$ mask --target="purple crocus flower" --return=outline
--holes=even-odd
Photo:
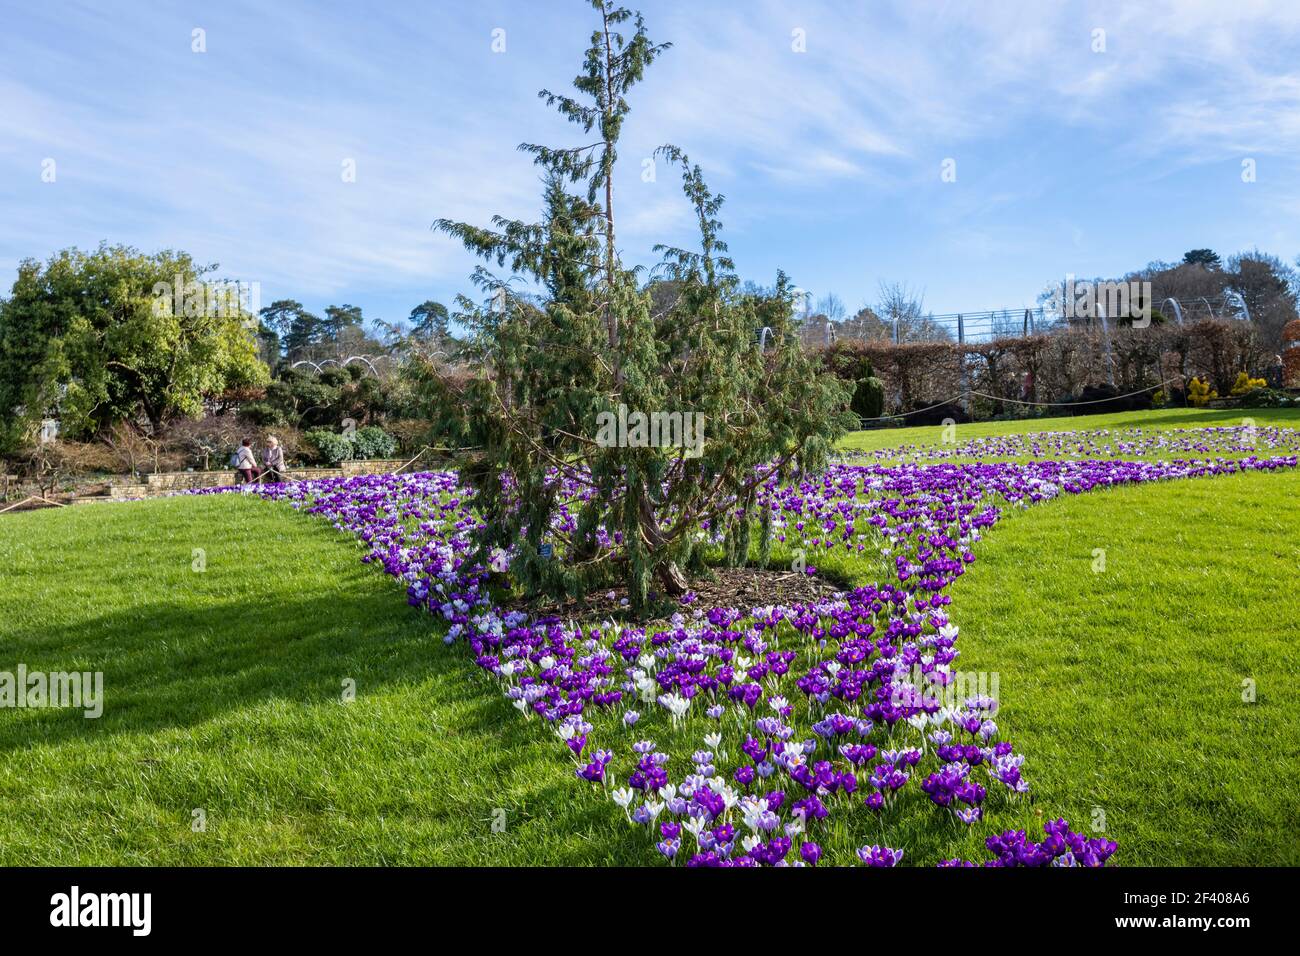
[[[877,845],[863,846],[857,850],[858,857],[870,867],[885,868],[896,867],[903,857],[903,850]]]

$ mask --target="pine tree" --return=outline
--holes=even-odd
[[[626,583],[635,609],[645,609],[652,582],[672,596],[688,590],[687,568],[700,566],[703,528],[723,534],[725,557],[735,564],[747,560],[756,498],[762,483],[784,480],[796,469],[819,467],[845,424],[842,410],[849,397],[831,376],[819,376],[800,348],[792,315],[793,292],[784,274],[769,293],[741,289],[720,233],[721,197],[710,192],[698,167],[678,148],[666,145],[655,155],[681,170],[684,194],[694,209],[701,237],[698,251],[657,245],[664,261],[654,289],[672,289],[676,298],[651,313],[651,294],[618,256],[613,179],[629,91],[669,45],[650,41],[642,17],[607,0],[589,0],[600,17],[572,96],[544,90],[538,95],[595,141],[576,147],[521,146],[544,172],[543,219],[536,224],[496,217],[489,229],[441,219],[436,225],[488,262],[472,276],[486,302],[460,297],[458,320],[473,333],[463,355],[478,371],[467,378],[429,367],[442,429],[451,443],[480,447],[463,471],[485,525],[479,533],[479,561],[497,546],[513,552],[511,574],[530,593],[579,595],[619,579]],[[690,413],[703,423],[703,446],[610,441],[602,428],[623,413]],[[552,525],[562,505],[577,514],[572,529]],[[771,522],[760,520],[760,554],[770,547]],[[567,502],[561,476],[581,490]]]
[[[345,304],[340,306],[332,305],[325,309],[325,317],[321,323],[323,338],[331,342],[339,342],[345,338],[348,331],[353,330],[361,330],[364,326],[364,318],[360,307]]]
[[[277,333],[280,345],[287,358],[294,358],[325,339],[325,326],[323,320],[306,310],[303,305],[295,300],[278,300],[259,311],[263,325]]]
[[[449,337],[449,311],[446,306],[433,300],[427,300],[411,310],[409,317],[412,327],[412,335],[417,341],[440,343]]]

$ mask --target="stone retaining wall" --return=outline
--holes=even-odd
[[[345,476],[389,474],[406,464],[408,460],[398,459],[375,459],[373,460],[355,460],[340,462],[340,468]]]
[[[151,474],[143,476],[144,482],[152,493],[157,493],[232,485],[236,483],[236,475],[233,469],[225,469],[216,471],[176,472]],[[336,468],[309,468],[305,469],[289,469],[285,474],[297,480],[343,477],[345,472]]]
[[[157,473],[142,476],[143,481],[136,481],[124,476],[111,483],[108,494],[109,498],[139,498],[156,496],[181,491],[236,485],[236,474],[231,468],[226,470]],[[290,478],[301,481],[305,480],[344,477],[344,471],[336,468],[289,469],[286,473]]]
[[[120,476],[110,481],[107,499],[135,499],[156,496],[181,491],[236,485],[236,475],[233,469],[205,471],[166,472],[143,475],[136,479],[129,476]],[[407,460],[397,459],[345,461],[335,468],[291,468],[285,474],[297,481],[393,473],[406,464]]]

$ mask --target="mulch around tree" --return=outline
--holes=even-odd
[[[713,568],[709,577],[699,577],[692,581],[690,593],[694,599],[684,604],[651,592],[654,612],[647,621],[631,622],[625,603],[627,588],[621,585],[588,594],[583,601],[515,598],[502,600],[499,604],[506,610],[523,611],[536,618],[552,616],[575,623],[596,624],[608,620],[651,625],[664,622],[676,611],[688,616],[697,610],[706,612],[713,607],[748,608],[811,602],[828,598],[846,589],[821,577],[787,569]]]

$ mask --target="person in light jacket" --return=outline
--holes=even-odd
[[[285,465],[283,452],[277,437],[269,436],[267,442],[268,446],[264,455],[264,463],[269,480],[280,482],[285,481]]]
[[[261,475],[261,471],[257,466],[256,459],[249,439],[244,439],[236,454],[236,472],[242,476],[244,482],[253,482]]]

